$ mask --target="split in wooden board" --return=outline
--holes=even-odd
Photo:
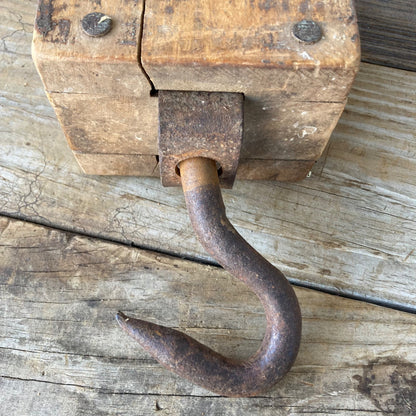
[[[358,28],[352,0],[338,0],[275,2],[232,0],[219,6],[216,1],[196,0],[185,2],[170,0],[124,2],[121,8],[116,0],[82,2],[71,0],[46,1],[40,0],[33,39],[33,56],[49,97],[61,122],[70,145],[84,171],[89,174],[140,175],[159,174],[154,169],[154,162],[158,153],[157,142],[158,127],[157,110],[157,97],[151,96],[152,88],[163,90],[239,92],[245,94],[245,126],[239,176],[246,179],[297,180],[304,177],[322,153],[345,105],[347,95],[358,69],[360,55]],[[81,19],[91,11],[102,11],[113,18],[114,28],[107,36],[92,38],[83,33]],[[318,43],[303,43],[293,35],[293,25],[306,19],[318,21],[323,34]],[[112,163],[105,163],[112,156]]]
[[[0,217],[1,244],[0,249],[0,308],[2,320],[0,328],[0,383],[2,394],[0,413],[11,415],[138,415],[158,414],[158,409],[170,415],[229,414],[275,415],[328,414],[353,415],[381,414],[413,415],[416,408],[414,381],[416,374],[416,316],[307,289],[296,288],[303,314],[303,333],[301,349],[293,369],[272,391],[253,399],[231,399],[216,397],[163,369],[122,332],[113,316],[120,309],[134,315],[181,329],[224,354],[239,358],[248,357],[260,344],[265,326],[263,309],[253,293],[222,269],[32,224]]]

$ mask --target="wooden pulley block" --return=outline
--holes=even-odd
[[[344,108],[348,92],[359,67],[360,51],[357,22],[352,0],[232,0],[225,2],[205,0],[102,0],[98,1],[40,0],[33,42],[33,56],[51,102],[54,107],[74,155],[85,173],[97,175],[123,175],[158,176],[158,90],[244,93],[244,133],[237,174],[240,179],[294,181],[304,178],[323,151]]]

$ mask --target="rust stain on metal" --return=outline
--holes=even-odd
[[[221,168],[220,184],[224,187],[232,188],[237,170],[243,135],[243,107],[244,95],[237,93],[190,92],[180,91],[159,91],[159,145],[160,165],[162,182],[164,186],[180,186],[181,182],[176,169],[179,162],[185,159],[195,157],[205,157],[215,160]]]
[[[227,219],[220,189],[216,163],[212,160],[204,158],[191,158],[180,162],[181,179],[187,206],[191,221],[199,240],[206,250],[227,270],[246,284],[257,295],[264,307],[267,321],[266,334],[258,351],[246,361],[237,361],[223,356],[185,334],[175,330],[141,320],[129,318],[119,311],[117,319],[122,328],[165,367],[200,386],[219,394],[232,397],[244,397],[253,396],[271,388],[289,371],[298,353],[301,335],[301,313],[296,296],[291,286],[282,273],[266,260],[242,238]]]

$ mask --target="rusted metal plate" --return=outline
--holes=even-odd
[[[177,186],[181,184],[178,165],[183,160],[195,157],[202,157],[211,159],[216,161],[220,172],[220,185],[226,188],[231,188],[233,184],[237,170],[243,135],[243,94],[234,93],[191,92],[181,91],[159,91],[159,150],[161,178],[163,186]]]

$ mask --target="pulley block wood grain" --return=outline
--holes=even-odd
[[[33,42],[33,56],[51,102],[63,127],[70,146],[85,173],[99,175],[125,175],[158,176],[158,107],[157,90],[210,91],[242,93],[244,97],[244,134],[237,175],[240,179],[294,181],[304,178],[323,151],[345,105],[348,92],[359,67],[360,51],[357,21],[352,0],[291,0],[275,1],[253,0],[233,0],[226,2],[207,0],[178,1],[172,0],[104,0],[98,1],[40,0]]]

